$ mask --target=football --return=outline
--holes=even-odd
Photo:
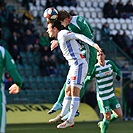
[[[48,19],[54,20],[57,19],[58,15],[58,12],[55,8],[51,7],[49,8],[48,8],[44,11],[43,16]]]

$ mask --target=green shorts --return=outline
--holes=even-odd
[[[116,109],[121,108],[120,104],[117,98],[115,96],[107,100],[100,100],[100,98],[97,99],[98,104],[100,111],[100,113],[104,113],[111,112],[111,110],[115,110]]]

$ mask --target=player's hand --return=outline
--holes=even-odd
[[[118,81],[122,78],[121,77],[117,75],[116,78]]]
[[[20,92],[20,88],[15,84],[13,84],[9,89],[9,93],[12,94],[16,94]]]
[[[51,51],[55,49],[58,45],[58,41],[57,40],[53,40],[49,43],[51,43]]]

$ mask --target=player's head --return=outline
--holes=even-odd
[[[58,12],[58,19],[65,28],[70,22],[71,16],[67,11],[64,10],[62,10]]]
[[[106,57],[105,52],[103,48],[100,49],[103,51],[97,51],[97,58],[98,62],[101,61],[105,60],[105,55]]]
[[[47,29],[48,27],[47,31],[49,35],[49,37],[54,38],[52,37],[57,37],[59,31],[64,29],[64,27],[65,26],[61,25],[61,22],[57,20],[53,21],[48,22]]]

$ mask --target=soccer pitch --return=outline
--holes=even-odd
[[[40,124],[22,124],[24,125],[20,124],[8,125],[7,124],[6,133],[100,133],[100,129],[97,126],[97,122],[76,122],[74,127],[73,128],[61,129],[57,129],[56,126],[57,124],[42,123]],[[108,129],[107,133],[133,133],[133,121],[121,121],[117,120],[119,121],[114,122],[109,125],[109,129]]]

